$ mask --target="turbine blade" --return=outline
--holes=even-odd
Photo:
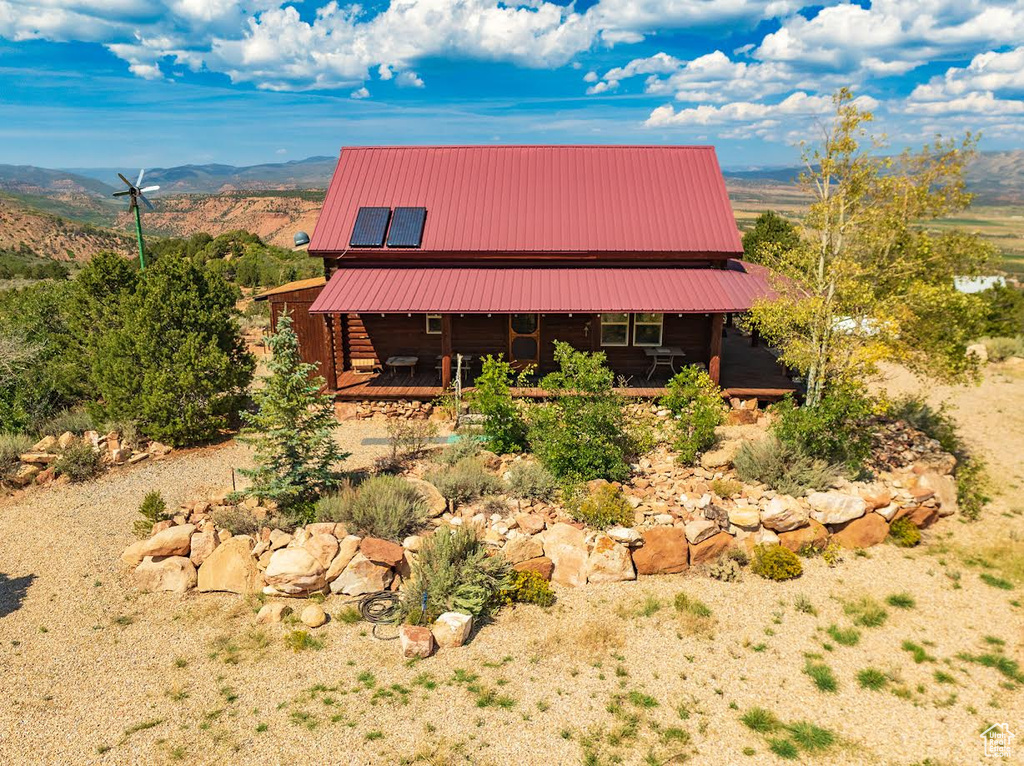
[[[140,169],[140,173],[139,174],[138,179],[135,185],[139,188],[141,186],[144,173],[144,169]]]
[[[117,174],[119,177],[127,186],[132,187],[131,183],[123,174],[119,173]]]
[[[142,194],[143,193],[148,193],[156,191],[161,188],[157,185],[152,185],[154,186],[149,186],[140,190]]]
[[[146,205],[149,210],[153,210],[154,208],[151,202],[144,196],[141,193],[138,198]]]
[[[122,191],[114,192],[112,196],[117,197],[126,196],[131,194],[131,190],[124,190]]]

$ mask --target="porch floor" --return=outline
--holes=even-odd
[[[727,335],[723,337],[720,383],[727,396],[754,397],[767,401],[776,401],[788,393],[798,391],[799,385],[787,377],[772,352],[763,346],[751,347],[749,336],[744,335],[734,328],[727,328]],[[412,399],[429,400],[442,394],[437,372],[417,372],[410,376],[408,372],[386,373],[360,373],[346,371],[339,374],[338,387],[335,393],[337,399],[343,401]],[[615,389],[623,395],[646,398],[656,398],[665,394],[669,375],[659,372],[648,381],[643,374],[630,376],[625,386]],[[515,397],[542,398],[545,394],[541,388],[513,388]],[[471,391],[468,385],[463,391]]]

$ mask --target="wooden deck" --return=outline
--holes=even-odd
[[[749,338],[730,327],[722,345],[721,384],[726,396],[755,397],[765,401],[776,401],[788,393],[799,391],[799,386],[787,377],[771,352],[763,347],[751,347]],[[339,374],[339,386],[335,394],[339,401],[385,400],[409,399],[418,400],[430,400],[442,394],[437,372],[417,372],[411,376],[406,372],[369,374],[346,371]],[[665,394],[668,375],[659,373],[647,381],[642,374],[627,378],[626,385],[615,389],[623,395],[644,398],[656,398]],[[515,388],[512,395],[529,398],[544,398],[545,392],[539,388]],[[473,390],[468,386],[464,391]]]

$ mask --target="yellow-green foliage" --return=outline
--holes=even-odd
[[[537,572],[531,571],[514,571],[510,574],[510,585],[500,594],[503,604],[522,603],[536,604],[544,607],[551,606],[555,600],[555,596],[549,582]]]
[[[919,544],[921,540],[921,535],[920,531],[914,523],[908,518],[904,517],[896,520],[890,525],[889,536],[896,545],[902,547],[913,547]]]
[[[802,574],[802,565],[796,554],[781,545],[768,546],[760,545],[755,548],[754,556],[751,565],[751,571],[764,578],[779,581],[791,579],[798,577]]]
[[[634,511],[620,490],[612,484],[604,484],[593,492],[575,507],[570,509],[573,516],[576,520],[582,522],[595,529],[602,529],[617,525],[631,525],[634,520]]]

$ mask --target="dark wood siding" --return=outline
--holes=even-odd
[[[662,345],[682,348],[686,355],[684,363],[689,364],[696,363],[707,364],[708,360],[711,317],[700,314],[665,314],[664,319]],[[644,347],[628,346],[598,346],[594,349],[606,352],[609,366],[617,372],[626,375],[636,375],[645,374],[650,365]],[[629,332],[630,344],[633,338],[633,326],[631,317]],[[599,334],[599,326],[595,323],[595,332]]]
[[[330,355],[331,351],[327,325],[322,315],[309,313],[309,308],[321,288],[315,288],[271,296],[268,300],[270,305],[271,331],[276,332],[279,318],[284,312],[289,312],[293,322],[293,327],[298,337],[300,356],[303,362],[318,365],[318,373],[326,378],[330,378],[331,362]]]
[[[347,314],[345,318],[342,345],[345,359],[373,359],[382,364],[388,357],[402,355],[414,355],[419,357],[419,369],[432,371],[437,356],[441,353],[441,335],[427,334],[425,314],[390,314],[382,316],[378,314]]]

